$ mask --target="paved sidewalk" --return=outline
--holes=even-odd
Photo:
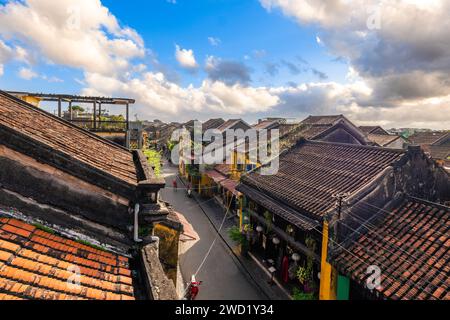
[[[203,281],[198,298],[200,300],[264,300],[269,299],[248,276],[244,269],[223,239],[219,236],[214,227],[195,199],[187,197],[186,191],[181,181],[177,177],[179,189],[173,189],[171,185],[177,174],[177,168],[166,164],[162,173],[168,186],[161,191],[161,198],[171,204],[176,211],[183,215],[192,226],[197,235],[194,240],[180,243],[180,255],[179,262],[180,268],[179,293],[184,292],[183,287],[190,279],[192,274],[196,274],[198,279]]]
[[[238,224],[237,217],[230,216],[230,212],[225,220],[222,228],[219,233],[221,237],[232,252],[235,258],[238,262],[245,272],[247,277],[249,277],[266,297],[271,300],[287,300],[291,299],[289,294],[276,280],[274,285],[269,285],[270,276],[269,273],[263,265],[255,258],[250,255],[247,257],[243,256],[240,252],[237,245],[231,240],[228,233],[228,229]],[[194,198],[217,232],[223,220],[226,209],[221,205],[215,201],[206,201],[199,196],[195,191],[193,193]],[[179,179],[184,183],[186,182],[182,179]]]

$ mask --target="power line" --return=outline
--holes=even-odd
[[[368,266],[370,266],[369,264],[353,253],[348,250],[343,246],[334,240],[329,237],[329,241],[333,242],[347,252],[352,256],[359,260],[364,264]],[[409,279],[401,275],[398,275],[401,277],[405,279],[406,279],[406,283],[411,282],[412,286],[422,289],[425,292],[431,295],[433,295],[424,288],[416,284]],[[314,226],[313,229],[323,236],[324,236],[323,232],[318,229]],[[398,281],[398,279],[390,277],[386,275],[385,276],[385,277],[391,280]],[[380,266],[386,267],[386,266],[375,259],[375,261],[379,263]],[[248,175],[247,174],[247,178],[256,182],[255,180]],[[260,191],[264,191],[262,190],[256,184],[256,186]],[[363,246],[363,249],[367,252],[368,249]],[[355,243],[357,243],[353,240],[350,240]],[[390,268],[386,268],[387,271]]]
[[[361,235],[365,235],[366,239],[379,246],[383,248],[383,249],[391,254],[391,256],[384,259],[387,260],[391,257],[395,257],[395,253],[385,248],[374,240],[370,239],[371,238],[367,234],[363,234],[352,228],[346,224],[342,222],[345,225],[349,228]],[[407,259],[408,258],[404,258],[398,254],[398,258],[403,261],[407,263],[411,266],[415,266],[415,262],[413,262]],[[427,263],[424,261],[422,261],[418,259],[422,266]],[[441,271],[439,269],[432,265],[430,265],[430,267],[436,269],[437,271]],[[425,284],[430,285],[431,284],[431,280],[428,280]],[[438,284],[440,284],[444,283],[444,281],[442,281]],[[360,243],[356,241],[353,243],[355,243],[359,244]],[[359,245],[363,246],[362,244]],[[405,269],[401,270],[404,271],[404,270]]]

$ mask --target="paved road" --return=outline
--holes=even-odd
[[[190,279],[191,275],[195,273],[210,248],[213,241],[217,239],[202,267],[196,278],[203,281],[198,298],[198,299],[211,300],[224,299],[253,300],[264,299],[264,297],[251,281],[246,277],[231,254],[221,238],[216,236],[216,232],[194,199],[187,198],[185,190],[179,189],[175,192],[172,188],[172,182],[175,176],[176,168],[165,165],[164,170],[167,186],[162,192],[162,199],[172,204],[176,211],[181,212],[192,225],[199,236],[199,240],[195,242],[189,242],[182,245],[180,259],[180,266],[183,279]],[[178,179],[178,187],[183,186]]]

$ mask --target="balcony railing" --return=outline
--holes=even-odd
[[[82,128],[90,131],[99,132],[118,132],[122,133],[127,131],[127,121],[114,121],[110,120],[102,121],[98,121],[82,119],[73,119],[68,121]]]

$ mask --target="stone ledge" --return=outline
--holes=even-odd
[[[149,244],[143,247],[141,250],[142,267],[144,272],[144,282],[150,299],[151,298],[154,300],[178,300],[176,289],[172,281],[165,274],[161,264],[158,257],[156,245],[154,244]]]

